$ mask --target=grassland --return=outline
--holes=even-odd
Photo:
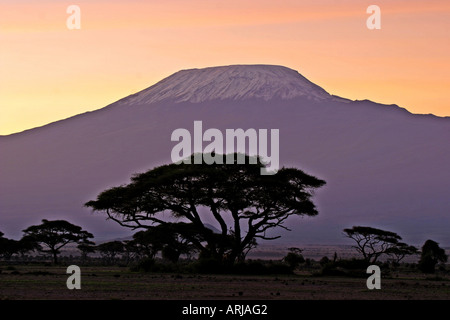
[[[81,266],[81,290],[68,290],[66,284],[67,277],[66,266],[56,266],[41,264],[19,265],[0,265],[0,300],[114,300],[259,300],[415,300],[450,300],[450,279],[449,275],[432,276],[415,273],[392,272],[386,277],[381,277],[381,290],[369,290],[366,286],[366,278],[360,278],[329,276],[317,276],[310,272],[298,272],[293,275],[263,275],[259,276],[239,275],[223,275],[151,273],[133,272],[127,267],[99,266]]]

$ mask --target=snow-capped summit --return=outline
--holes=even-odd
[[[272,65],[232,65],[199,69],[181,70],[146,89],[126,98],[124,102],[128,105],[147,104],[167,100],[178,102],[188,102],[195,103],[213,100],[221,100],[225,99],[240,100],[250,98],[256,98],[270,100],[274,98],[289,99],[299,97],[304,97],[316,101],[336,98],[320,87],[311,82],[296,71],[282,66]]]

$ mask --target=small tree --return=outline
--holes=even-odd
[[[29,237],[24,237],[19,240],[19,248],[18,252],[23,258],[27,252],[39,251],[41,248],[42,250],[41,246]]]
[[[292,248],[288,248],[289,252],[283,259],[283,261],[289,265],[291,269],[293,269],[297,268],[300,264],[305,262],[305,260],[302,254],[300,253],[304,250],[294,247],[290,247]]]
[[[319,262],[319,263],[322,267],[330,263],[332,261],[326,256],[325,256],[321,258]]]
[[[137,257],[142,258],[148,258],[153,259],[157,253],[163,249],[165,240],[163,239],[167,237],[167,234],[161,232],[161,228],[156,227],[152,227],[145,231],[139,231],[133,235],[133,240],[127,242],[127,247],[135,253]]]
[[[399,235],[393,232],[383,230],[370,227],[360,226],[355,226],[352,228],[343,230],[346,236],[354,240],[357,245],[352,247],[362,254],[367,263],[375,263],[380,256],[389,252],[389,250],[397,245],[401,239]]]
[[[9,260],[13,254],[17,253],[19,250],[19,242],[15,240],[3,237],[4,235],[1,231],[0,234],[0,256],[2,256],[7,260]]]
[[[124,256],[127,264],[134,260],[134,259],[139,258],[139,250],[133,240],[125,240],[124,242],[123,240]]]
[[[438,243],[432,240],[427,240],[422,247],[421,256],[418,266],[420,270],[424,273],[435,273],[435,267],[438,262],[442,262],[444,263],[447,261],[448,257],[445,252],[445,250],[439,247]]]
[[[109,264],[113,264],[115,261],[117,255],[123,253],[124,251],[124,244],[120,241],[109,241],[111,242],[106,242],[96,246],[96,250],[99,251],[102,256],[106,261]]]
[[[63,220],[56,220],[50,221],[43,218],[42,223],[43,224],[31,226],[24,230],[23,229],[24,234],[23,241],[33,242],[39,246],[39,250],[43,252],[47,252],[52,254],[54,263],[57,264],[57,256],[60,252],[60,249],[70,243],[85,243],[89,238],[93,238],[92,234],[84,230],[80,227]],[[45,246],[49,249],[42,249],[41,245]]]
[[[394,246],[388,249],[386,252],[391,258],[393,263],[398,265],[407,255],[411,255],[416,254],[418,253],[418,249],[414,246],[408,245],[405,243],[399,242]]]
[[[180,222],[178,223],[166,223],[151,227],[146,230],[135,233],[132,240],[129,245],[133,245],[134,250],[142,257],[147,257],[152,259],[160,250],[162,254],[162,257],[172,262],[177,262],[181,254],[188,254],[196,250],[195,246],[192,243],[192,241],[202,241],[196,231],[196,227],[192,224]]]
[[[87,259],[87,255],[90,253],[96,252],[95,251],[95,243],[90,241],[86,241],[78,245],[77,247],[80,251],[81,253],[81,257],[82,261],[85,261]]]
[[[38,244],[26,237],[19,240],[8,239],[3,237],[3,233],[0,231],[0,256],[3,256],[4,259],[9,260],[15,254],[19,254],[23,257],[27,252],[36,250],[40,248],[39,244]]]

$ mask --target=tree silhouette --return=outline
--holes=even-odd
[[[144,231],[139,231],[133,235],[133,240],[126,242],[126,247],[130,254],[133,253],[138,258],[148,258],[153,259],[157,253],[161,251],[163,258],[173,262],[177,262],[181,254],[192,254],[197,248],[192,244],[192,240],[201,241],[200,237],[195,231],[195,227],[191,224],[180,222],[178,223],[167,223],[149,227],[149,228]]]
[[[91,253],[95,252],[95,243],[91,241],[85,241],[81,243],[76,247],[81,251],[81,257],[82,261],[84,261],[86,260],[89,253]]]
[[[165,236],[160,238],[162,241],[162,248],[161,252],[163,258],[175,263],[177,262],[181,254],[190,254],[196,251],[196,247],[193,245],[193,241],[201,242],[201,239],[196,232],[196,227],[192,224],[180,222],[178,223],[169,223],[158,226],[154,228],[160,229],[159,232],[161,233],[165,233]],[[149,232],[148,230],[144,232]]]
[[[421,252],[421,257],[418,264],[419,269],[424,273],[435,273],[435,267],[438,262],[446,262],[448,258],[446,254],[444,249],[440,248],[438,243],[432,240],[427,240],[422,247]]]
[[[133,240],[127,242],[127,246],[130,247],[137,257],[142,258],[146,257],[152,259],[159,251],[163,249],[163,239],[167,236],[165,233],[159,232],[162,230],[152,227],[147,230],[138,232],[133,235]]]
[[[283,224],[291,215],[303,215],[314,216],[318,213],[311,199],[314,189],[324,186],[325,182],[294,168],[282,168],[272,175],[261,175],[261,169],[266,167],[259,158],[244,156],[245,164],[238,164],[234,153],[235,164],[225,164],[225,154],[222,158],[222,163],[203,164],[194,164],[194,154],[190,165],[185,163],[164,165],[132,177],[130,184],[112,188],[100,193],[96,200],[84,204],[96,211],[105,212],[109,218],[126,227],[133,228],[150,228],[152,224],[168,224],[163,214],[170,213],[172,217],[188,221],[196,236],[189,239],[201,254],[220,260],[225,258],[232,264],[258,238],[269,240],[280,237],[268,235],[268,231],[275,228],[283,228],[288,230]],[[220,228],[220,234],[213,233],[205,224],[205,216],[216,221]]]
[[[43,219],[41,224],[28,227],[27,229],[23,230],[24,234],[23,241],[32,242],[40,246],[39,250],[43,252],[47,252],[52,254],[54,263],[57,264],[57,256],[60,252],[60,249],[70,243],[75,243],[79,244],[89,242],[88,238],[93,238],[92,234],[84,230],[80,227],[63,220],[55,220],[51,221]],[[40,245],[44,245],[49,249],[43,249]]]
[[[6,238],[4,237],[4,233],[0,231],[0,255],[2,256],[7,260],[9,260],[13,254],[17,253],[19,250],[19,242],[15,240]]]
[[[113,264],[115,261],[117,255],[123,253],[124,251],[124,244],[120,241],[115,240],[117,241],[112,241],[106,242],[96,246],[96,250],[98,251],[108,264]]]
[[[353,246],[358,252],[362,254],[364,259],[369,263],[375,263],[382,254],[387,254],[394,247],[398,244],[401,239],[399,235],[393,232],[383,230],[370,227],[360,226],[355,226],[350,229],[345,229],[343,230],[346,236],[352,239],[356,242],[356,246]]]
[[[283,261],[288,264],[291,268],[292,269],[294,269],[300,265],[300,264],[305,262],[305,260],[302,254],[301,254],[303,250],[299,248],[293,247],[292,247],[288,249],[289,251],[287,255],[283,258]]]
[[[405,243],[399,242],[394,246],[389,248],[385,253],[392,257],[392,261],[396,264],[398,264],[408,255],[418,254],[418,250],[415,246],[408,245]]]
[[[23,257],[27,252],[36,250],[40,249],[39,244],[33,241],[28,237],[25,237],[19,240],[9,239],[3,237],[4,233],[0,232],[0,256],[3,256],[4,259],[9,260],[15,254],[19,254]]]

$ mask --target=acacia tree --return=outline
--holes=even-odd
[[[84,230],[79,226],[70,223],[64,220],[56,220],[50,221],[43,218],[42,223],[43,224],[31,226],[24,230],[23,229],[24,234],[23,241],[33,242],[39,246],[39,251],[51,253],[52,254],[54,263],[57,264],[57,256],[60,252],[60,249],[70,243],[74,243],[78,244],[85,243],[89,243],[89,238],[93,238],[92,234]],[[41,245],[45,246],[49,249],[43,249]]]
[[[0,232],[0,256],[3,256],[7,260],[11,259],[14,254],[19,254],[23,257],[27,252],[36,250],[40,248],[39,245],[27,238],[23,238],[19,240],[9,239],[3,237],[4,233]]]
[[[13,254],[17,253],[19,250],[19,241],[18,241],[11,239],[5,238],[3,233],[0,230],[0,256],[2,256],[7,260],[9,260]]]
[[[134,252],[137,257],[142,258],[146,257],[152,259],[159,251],[163,249],[164,239],[169,235],[165,232],[161,232],[162,230],[156,226],[148,229],[144,231],[139,231],[133,235],[133,240],[127,242],[126,245],[129,249],[129,250]]]
[[[389,253],[399,242],[402,238],[396,233],[375,228],[362,226],[355,226],[350,229],[343,229],[344,233],[348,238],[352,239],[356,242],[356,246],[353,246],[358,252],[362,254],[364,259],[369,263],[375,263],[381,255]]]
[[[407,244],[405,243],[399,242],[392,247],[387,250],[386,253],[387,254],[392,257],[392,261],[396,264],[398,264],[408,255],[418,254],[418,249],[415,247]]]
[[[124,244],[120,241],[108,241],[110,242],[105,242],[96,246],[96,250],[100,252],[101,255],[105,260],[108,264],[112,264],[116,261],[116,256],[124,252]]]
[[[91,241],[85,241],[81,243],[76,247],[80,250],[81,254],[81,258],[83,262],[84,261],[87,260],[89,252],[90,253],[94,253],[95,251],[95,243]]]
[[[169,213],[173,218],[182,219],[188,222],[197,236],[190,239],[193,245],[203,254],[219,259],[226,259],[230,264],[243,255],[241,254],[255,243],[255,238],[268,240],[280,238],[277,236],[269,236],[267,231],[277,228],[289,229],[283,225],[287,218],[294,215],[303,215],[314,216],[319,214],[311,200],[314,190],[324,185],[326,182],[295,168],[282,168],[272,175],[261,175],[261,169],[267,166],[258,158],[245,155],[243,164],[236,162],[238,154],[234,154],[235,164],[226,164],[224,154],[222,163],[205,164],[195,164],[193,154],[191,164],[184,163],[164,165],[134,176],[129,184],[109,189],[99,194],[96,200],[87,202],[85,205],[97,211],[106,213],[108,217],[123,226],[135,229],[140,228],[148,229],[153,224],[159,225],[167,224],[164,214]],[[210,219],[214,219],[220,227],[220,234],[214,233],[204,225],[206,216]]]

